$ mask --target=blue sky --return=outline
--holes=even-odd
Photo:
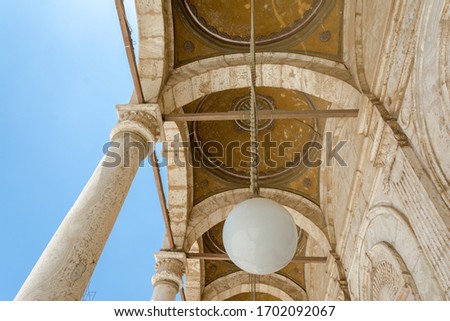
[[[76,199],[102,157],[102,147],[108,140],[110,131],[117,120],[115,105],[128,102],[132,92],[132,82],[115,7],[114,0],[29,0],[25,1],[3,1],[0,12],[0,95],[3,114],[0,120],[0,136],[3,140],[0,177],[0,254],[0,300],[12,300],[66,214]],[[151,168],[147,163],[144,168],[140,168],[108,242],[91,280],[90,289],[96,292],[95,300],[148,300],[151,296],[151,277],[154,271],[153,253],[161,247],[164,228]],[[133,38],[138,41],[133,0],[126,0],[125,5],[133,31]]]

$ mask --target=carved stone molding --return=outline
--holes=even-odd
[[[186,261],[186,257],[185,253],[181,252],[155,252],[156,263],[155,268],[156,272],[152,278],[152,285],[155,286],[159,283],[167,283],[174,284],[178,290],[182,285],[182,277],[185,272]]]
[[[383,206],[379,205],[370,209],[360,227],[357,239],[356,250],[348,274],[349,284],[351,288],[351,292],[356,300],[390,299],[387,294],[391,290],[382,289],[382,287],[395,284],[393,274],[398,274],[402,279],[399,284],[396,300],[448,300],[448,296],[440,269],[446,266],[446,259],[445,250],[441,248],[442,255],[440,259],[429,259],[429,249],[423,243],[422,236],[415,233],[414,223],[408,209],[405,214],[390,206]],[[372,298],[374,281],[378,289],[374,299]],[[384,263],[377,267],[382,261],[387,261],[393,268]],[[443,262],[437,264],[431,260],[440,260]]]
[[[138,105],[117,105],[117,112],[119,121],[112,130],[110,135],[111,139],[118,134],[127,132],[136,134],[142,138],[145,143],[150,142],[154,142],[164,138],[163,131],[163,122],[159,106],[156,104],[140,104]]]
[[[334,249],[330,251],[330,254],[333,258],[335,262],[335,265],[337,269],[338,279],[337,281],[344,297],[345,302],[346,301],[350,301],[351,299],[350,293],[349,290],[348,283],[345,272],[345,268],[339,255]]]
[[[401,278],[395,269],[390,262],[386,261],[382,261],[375,267],[373,269],[371,277],[372,293],[372,299],[377,301],[384,300],[389,300],[391,301],[396,300],[402,282]]]
[[[438,209],[428,195],[428,193],[432,188],[431,183],[427,186],[421,181],[411,163],[400,153],[394,166],[394,175],[392,175],[392,185],[396,193],[399,195],[401,203],[407,213],[413,229],[417,235],[419,241],[437,274],[437,278],[441,285],[443,290],[447,292],[450,287],[450,233],[448,227],[449,217],[447,212]]]
[[[383,191],[386,195],[390,192],[391,184],[391,177],[393,165],[394,165],[396,152],[398,148],[398,142],[395,138],[390,129],[385,124],[380,122],[377,131],[375,135],[374,142],[372,149],[372,158],[374,158],[374,166],[383,168],[383,178],[382,182],[383,186]]]
[[[368,300],[394,301],[403,300],[421,300],[415,282],[405,264],[400,256],[390,244],[383,242],[377,244],[366,254],[365,273],[366,273],[363,286],[364,290],[363,299]]]

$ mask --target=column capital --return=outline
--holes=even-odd
[[[186,260],[186,254],[182,252],[161,251],[155,253],[156,264],[155,267],[156,272],[152,278],[152,283],[155,287],[157,284],[162,282],[175,284],[178,291],[182,285],[182,277],[185,272]]]
[[[147,142],[155,142],[164,139],[162,115],[158,104],[130,104],[126,105],[117,105],[116,108],[119,120],[112,130],[110,136],[111,140],[116,134],[127,132],[132,132],[142,137]]]

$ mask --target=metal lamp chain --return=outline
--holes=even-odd
[[[250,57],[251,61],[250,66],[251,79],[250,94],[250,145],[251,156],[250,179],[250,188],[254,196],[259,196],[258,173],[258,161],[257,122],[256,89],[256,66],[255,43],[254,4],[254,0],[251,0],[251,22],[250,45]],[[256,283],[254,274],[250,274],[250,285],[251,301],[256,301]]]
[[[255,43],[255,33],[254,12],[255,14],[254,5],[254,0],[251,0],[251,23],[250,46],[250,56],[251,60],[250,67],[251,78],[250,107],[250,148],[251,156],[250,179],[250,188],[254,196],[259,196],[258,170],[258,164],[259,160],[258,151],[258,144],[257,137],[258,133],[257,122],[256,90],[256,66]]]

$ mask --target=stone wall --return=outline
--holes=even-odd
[[[354,61],[358,74],[358,80],[363,93],[370,101],[362,104],[358,122],[332,120],[327,123],[327,129],[333,132],[337,139],[348,141],[343,157],[348,167],[337,166],[322,169],[322,207],[326,215],[332,242],[344,265],[352,300],[448,300],[450,296],[450,251],[448,185],[449,160],[445,154],[449,147],[448,94],[448,8],[448,1],[396,1],[395,5],[380,7],[389,11],[371,17],[367,1],[357,1],[354,10],[356,56]],[[388,14],[393,16],[383,34],[380,24]],[[370,30],[371,25],[378,26],[379,33],[375,36]]]

